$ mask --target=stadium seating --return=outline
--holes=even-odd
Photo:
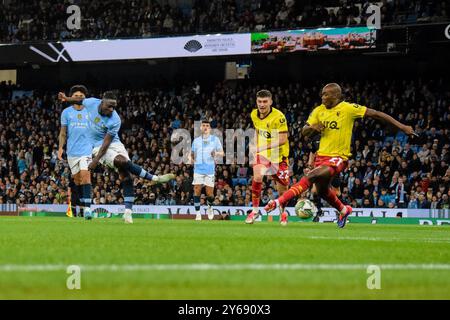
[[[341,26],[364,24],[367,18],[366,9],[368,4],[364,1],[348,1],[331,0],[326,1],[264,0],[240,1],[231,0],[211,1],[207,0],[185,1],[178,7],[170,6],[166,1],[161,5],[156,1],[139,0],[130,2],[126,1],[112,1],[84,0],[76,1],[81,11],[81,30],[67,30],[66,21],[69,16],[66,12],[66,6],[60,2],[32,0],[28,1],[8,0],[0,3],[0,43],[15,43],[27,41],[118,38],[131,37],[135,38],[159,35],[219,32],[243,32],[308,27]],[[397,24],[449,21],[450,9],[449,1],[397,1],[384,1],[381,10],[383,24]]]

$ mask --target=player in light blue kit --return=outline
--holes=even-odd
[[[118,134],[121,126],[121,120],[118,114],[114,109],[117,105],[117,99],[115,93],[109,91],[104,93],[102,99],[92,98],[83,99],[66,97],[64,93],[58,93],[58,99],[72,103],[82,103],[85,107],[89,115],[90,140],[93,145],[93,159],[89,166],[89,170],[95,170],[99,162],[105,165],[118,170],[122,183],[125,206],[125,211],[123,216],[125,223],[132,223],[132,207],[134,199],[133,181],[130,174],[134,174],[148,180],[158,183],[165,183],[175,178],[175,174],[168,174],[160,176],[152,175],[139,166],[131,162],[127,151],[121,141]]]
[[[212,208],[212,204],[214,200],[215,170],[215,158],[222,157],[224,154],[222,145],[218,137],[210,134],[211,130],[210,122],[206,119],[202,119],[201,126],[202,135],[194,139],[191,150],[191,163],[194,162],[194,175],[193,179],[194,191],[194,203],[196,214],[196,220],[201,220],[200,205],[200,198],[203,185],[206,189],[208,209],[207,207],[208,219],[211,220],[215,217]]]
[[[79,203],[83,210],[85,219],[92,219],[90,208],[91,202],[91,183],[90,174],[88,167],[92,159],[92,151],[93,147],[89,138],[89,121],[88,112],[84,106],[80,104],[74,104],[62,110],[61,119],[61,127],[59,137],[58,159],[62,161],[63,149],[67,141],[67,148],[66,153],[74,184],[71,189],[71,194],[77,195],[75,198],[79,199]],[[71,88],[70,93],[70,97],[82,99],[87,95],[87,87],[80,85],[76,85]],[[78,204],[72,203],[76,206]]]

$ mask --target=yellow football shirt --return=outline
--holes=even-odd
[[[256,140],[257,148],[271,143],[277,141],[280,133],[288,133],[288,128],[285,116],[280,110],[272,107],[270,113],[265,118],[260,119],[258,109],[254,109],[251,113],[251,118],[256,131]],[[281,163],[284,158],[287,162],[289,155],[289,142],[287,141],[282,145],[281,145],[276,149],[267,149],[257,153],[259,155],[269,160],[273,163]]]
[[[331,109],[327,109],[323,104],[315,108],[310,115],[307,121],[308,124],[312,125],[321,122],[326,128],[322,131],[319,148],[317,154],[321,156],[339,156],[346,160],[351,156],[351,143],[353,126],[356,119],[364,117],[367,107],[343,101]]]

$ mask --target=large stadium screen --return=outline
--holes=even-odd
[[[258,33],[252,33],[251,38],[251,53],[276,53],[304,51],[339,50],[366,49],[375,48],[376,34],[376,30],[364,27],[330,28],[306,29],[281,31]]]

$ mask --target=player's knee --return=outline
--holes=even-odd
[[[89,184],[91,183],[90,179],[90,175],[89,171],[84,170],[80,172],[79,183],[80,185]]]
[[[318,172],[310,172],[304,176],[312,183],[314,183],[318,180],[319,176],[317,173]]]

